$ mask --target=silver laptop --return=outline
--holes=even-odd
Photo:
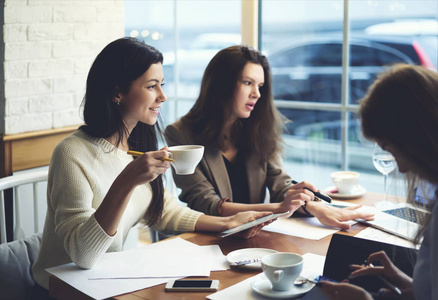
[[[371,212],[375,214],[375,218],[373,221],[369,221],[361,219],[357,219],[356,221],[376,228],[411,241],[413,241],[421,225],[430,212],[427,209],[420,208],[431,204],[424,199],[435,199],[434,195],[437,190],[437,185],[427,184],[416,190],[414,200],[415,206],[407,203],[396,203],[390,208],[382,210],[369,206],[362,206],[359,210]]]
[[[380,211],[376,209],[374,210],[375,218],[373,221],[368,221],[361,219],[357,219],[358,222],[363,223],[408,240],[413,241],[422,223],[430,212],[421,208],[405,203],[401,203],[399,204],[395,204],[394,207]]]

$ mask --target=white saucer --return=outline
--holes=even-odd
[[[309,282],[306,283],[301,286],[294,286],[288,291],[278,291],[272,290],[272,285],[270,281],[264,276],[258,277],[251,283],[252,289],[257,293],[263,296],[280,299],[283,298],[287,298],[291,299],[301,297],[306,293],[310,291],[314,286],[314,284]]]
[[[262,248],[245,248],[237,250],[236,250],[229,253],[226,257],[229,263],[240,261],[252,259],[261,259],[266,255],[274,253],[277,253],[278,251],[270,249]],[[257,262],[249,264],[246,265],[238,266],[239,268],[257,270],[261,270],[261,262]]]
[[[342,194],[338,193],[336,188],[335,186],[331,186],[325,189],[324,192],[328,195],[334,198],[339,199],[351,199],[356,198],[362,196],[366,193],[366,189],[359,185],[358,185],[354,191],[350,194]]]

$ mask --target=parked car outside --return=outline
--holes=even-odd
[[[285,100],[327,103],[341,103],[342,63],[342,34],[305,38],[295,42],[269,55],[273,79],[273,92],[275,100]],[[348,102],[355,105],[365,94],[368,88],[374,81],[377,75],[387,67],[397,63],[404,63],[422,65],[428,68],[436,68],[438,35],[408,36],[391,36],[380,34],[354,34],[349,40],[350,47],[349,72],[349,89]],[[280,108],[280,112],[293,122],[287,124],[288,133],[293,135],[312,134],[312,126],[317,130],[324,130],[318,134],[329,139],[340,139],[340,114],[335,112]],[[435,43],[430,43],[431,39],[435,39]],[[354,115],[349,118],[354,121]],[[354,128],[357,122],[352,122]]]

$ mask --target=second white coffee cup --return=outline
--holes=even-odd
[[[272,289],[276,291],[288,291],[294,286],[294,282],[302,272],[303,264],[303,258],[300,254],[285,252],[278,252],[280,253],[275,253],[264,256],[261,261],[262,269],[265,275],[270,281],[272,285]]]
[[[346,194],[344,195],[352,194],[357,187],[360,174],[356,172],[350,171],[339,171],[331,174],[331,177],[333,182],[337,189],[339,194]]]
[[[170,157],[176,161],[171,163],[177,175],[186,175],[193,174],[197,166],[201,160],[203,156],[204,150],[204,146],[196,145],[181,145],[177,146],[168,147],[168,151],[170,152]]]

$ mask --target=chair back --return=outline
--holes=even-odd
[[[40,232],[39,228],[38,205],[38,183],[40,182],[47,181],[48,177],[48,170],[38,170],[14,175],[3,178],[0,179],[0,244],[7,242],[7,238],[5,204],[5,190],[13,188],[13,198],[12,198],[14,210],[13,224],[13,240],[19,240],[25,237],[21,219],[20,208],[20,187],[24,185],[31,184],[33,185],[33,192],[32,199],[28,199],[29,203],[33,205],[34,211],[34,233]]]
[[[35,282],[33,278],[31,268],[38,256],[38,254],[40,249],[42,233],[38,233],[17,241],[13,241],[8,243],[0,244],[0,299],[5,300],[24,300],[31,299],[32,292]]]

